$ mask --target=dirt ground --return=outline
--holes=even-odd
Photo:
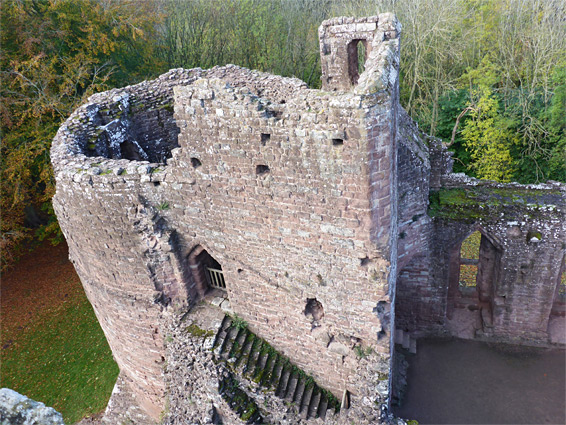
[[[13,268],[2,274],[0,281],[1,298],[0,303],[0,324],[2,331],[2,349],[8,348],[12,342],[12,335],[20,332],[34,320],[47,312],[59,308],[66,300],[83,291],[78,277],[71,263],[68,259],[68,249],[65,243],[54,246],[45,241],[31,252],[24,254],[21,259]]]
[[[559,349],[536,348],[453,339],[424,339],[417,342],[417,354],[408,358],[409,362],[408,385],[406,396],[401,406],[394,409],[395,414],[404,418],[415,419],[422,424],[566,424],[566,393],[565,379],[566,351]]]

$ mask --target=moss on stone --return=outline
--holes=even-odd
[[[237,379],[231,374],[230,374],[220,382],[219,390],[221,395],[233,411],[237,413],[242,421],[249,423],[251,419],[258,415],[260,411],[258,406],[253,399],[249,397],[247,393],[240,388]],[[261,416],[257,419],[261,420]]]
[[[141,111],[145,111],[146,109],[146,104],[142,102],[138,102],[131,105],[131,111],[132,113],[136,113]]]
[[[174,108],[174,106],[173,102],[172,102],[165,104],[158,107],[155,109],[161,110],[159,109],[164,109],[168,111],[169,112],[173,112]]]
[[[258,411],[258,407],[254,404],[251,404],[249,402],[246,408],[242,413],[240,417],[243,421],[247,421],[252,418],[253,415]]]
[[[193,336],[197,337],[202,338],[210,337],[214,335],[214,332],[210,330],[206,330],[202,329],[194,323],[190,325],[184,330]]]
[[[531,218],[536,218],[544,205],[551,205],[553,197],[558,199],[561,195],[560,191],[513,187],[505,188],[485,186],[443,189],[430,192],[429,199],[430,203],[428,212],[431,217],[463,221],[474,221],[479,219],[495,217],[505,209],[512,207]]]

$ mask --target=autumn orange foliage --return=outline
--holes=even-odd
[[[2,252],[2,270],[15,258],[19,244],[35,230],[39,238],[58,234],[59,229],[51,208],[50,200],[54,192],[54,181],[49,160],[51,141],[62,121],[92,93],[138,81],[162,72],[164,67],[156,54],[159,44],[147,41],[154,38],[163,17],[161,10],[162,2],[155,0],[132,1],[58,0],[9,0],[2,3],[1,26],[1,65],[0,106],[2,133],[2,142],[0,155],[2,220],[0,248]]]

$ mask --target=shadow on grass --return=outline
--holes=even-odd
[[[63,273],[41,273],[41,266],[29,272],[37,273],[44,277],[51,276],[52,284],[45,278],[37,280],[38,291],[52,290],[42,300],[38,298],[30,304],[28,291],[34,284],[27,281],[18,282],[10,278],[10,272],[6,284],[12,287],[4,293],[5,285],[3,281],[3,296],[9,295],[9,299],[4,298],[1,304],[18,304],[22,307],[21,315],[27,315],[30,310],[34,312],[23,322],[16,317],[18,309],[2,308],[1,386],[11,388],[31,398],[54,408],[62,414],[66,423],[72,424],[87,416],[102,411],[106,406],[119,371],[93,310],[85,295],[79,280],[66,259],[65,249],[63,260],[54,257],[52,263],[63,269]],[[34,308],[34,303],[43,302],[41,310]],[[25,273],[14,273],[20,280],[26,277]],[[25,259],[15,267],[27,267]],[[61,247],[53,250],[60,256]],[[64,282],[56,281],[58,275]],[[52,300],[45,305],[45,299]],[[58,295],[52,291],[62,291]],[[27,299],[18,299],[20,295]],[[46,255],[45,251],[38,254]]]

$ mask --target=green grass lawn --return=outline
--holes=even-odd
[[[99,324],[76,276],[72,270],[62,274],[61,279],[67,280],[52,285],[55,291],[59,290],[65,293],[57,294],[49,293],[49,297],[40,297],[43,303],[41,309],[35,309],[24,301],[29,300],[24,293],[21,299],[11,293],[7,294],[13,299],[2,299],[3,308],[6,303],[20,303],[22,307],[21,315],[30,310],[34,312],[23,323],[15,318],[10,321],[10,314],[16,314],[17,310],[11,313],[9,308],[3,309],[2,317],[1,386],[10,388],[54,408],[62,414],[66,423],[72,424],[86,416],[100,412],[105,408],[119,371]],[[50,284],[47,279],[40,282],[44,288]]]

